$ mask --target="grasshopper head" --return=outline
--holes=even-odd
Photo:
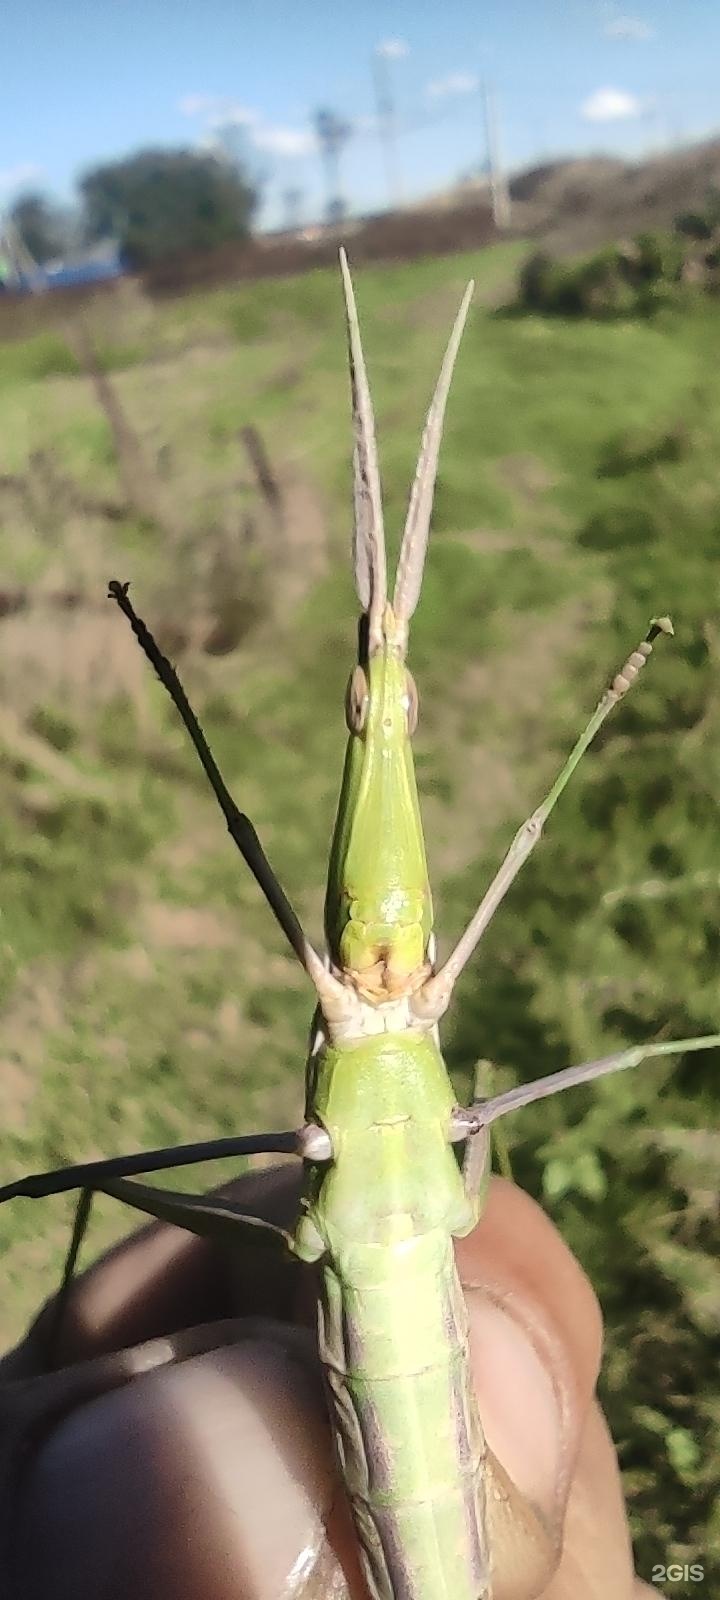
[[[414,992],[429,974],[428,943],[432,929],[432,908],[410,740],[417,724],[418,695],[406,662],[409,624],[420,594],[445,404],[453,366],[472,292],[469,285],[456,321],[426,423],[403,536],[392,604],[388,601],[386,556],[373,414],[352,287],[345,255],[340,251],[347,315],[354,430],[354,575],[361,606],[358,659],[349,682],[345,705],[349,740],[331,857],[325,911],[326,936],[332,962],[364,997],[377,1004]]]
[[[405,639],[390,603],[385,603],[380,620],[379,635],[371,649],[368,614],[364,613],[360,623],[358,660],[349,680],[345,706],[349,737],[331,859],[326,902],[326,932],[332,960],[362,996],[377,1005],[415,991],[428,975],[427,948],[432,922],[430,891],[410,740],[417,721],[417,691],[405,662]]]

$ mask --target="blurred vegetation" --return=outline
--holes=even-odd
[[[561,260],[542,250],[529,255],[520,272],[517,308],[533,313],[606,319],[650,316],[665,308],[720,291],[720,194],[711,190],[704,208],[679,215],[672,231],[642,232],[632,240],[610,244],[587,256],[569,261]]]
[[[138,269],[182,252],[212,250],[230,241],[247,237],[257,197],[250,181],[239,167],[210,153],[189,150],[147,149],[119,161],[102,164],[85,173],[79,181],[82,232],[89,241],[110,237],[116,240],[127,266]]]
[[[76,199],[61,206],[52,197],[34,189],[21,194],[8,210],[8,219],[37,264],[75,255],[89,245],[109,240],[117,247],[127,269],[140,270],[186,255],[216,251],[229,243],[247,240],[260,195],[260,175],[239,162],[229,148],[220,154],[190,149],[152,149],[141,149],[127,158],[99,164],[85,172],[78,181]]]
[[[335,273],[320,272],[152,308],[129,292],[99,304],[89,333],[162,514],[141,516],[129,503],[112,426],[94,384],[50,337],[0,348],[4,424],[0,482],[0,791],[2,815],[3,1176],[135,1147],[290,1124],[299,1116],[310,996],[233,850],[174,717],[104,591],[108,577],[132,580],[134,602],[172,653],[238,800],[251,814],[289,895],[316,938],[344,744],[343,693],[354,646],[355,604],[348,566],[350,436],[340,291]],[[365,270],[356,284],[377,411],[390,546],[399,535],[424,412],[454,310],[471,269],[479,283],[450,402],[424,596],[412,627],[411,660],[422,698],[416,753],[442,949],[468,916],[518,824],[537,801],[605,683],[657,614],[670,609],[676,628],[587,757],[471,966],[444,1032],[449,1061],[464,1095],[476,1057],[492,1058],[501,1086],[655,1035],[695,1035],[718,1028],[720,709],[719,307],[709,299],[622,323],[493,314],[524,252],[511,244],[483,254]],[[642,1574],[657,1561],[712,1562],[720,1544],[717,1459],[719,1338],[717,1055],[653,1064],[519,1114],[508,1129],[515,1175],[551,1212],[597,1288],[608,1326],[602,1393],[621,1458]],[[1,1328],[8,1341],[55,1282],[72,1204],[62,1197],[0,1211],[6,1285]],[[131,1224],[110,1202],[99,1205],[91,1244],[97,1250]],[[277,493],[274,500],[256,460],[258,440]],[[202,1169],[209,1184],[228,1168]]]

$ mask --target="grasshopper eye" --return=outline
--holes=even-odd
[[[360,734],[365,725],[369,700],[369,691],[366,675],[362,667],[358,664],[354,669],[349,680],[345,700],[345,713],[348,730],[354,734]]]
[[[406,674],[407,720],[408,732],[411,737],[417,729],[419,707],[419,700],[417,688],[412,674],[408,670]]]

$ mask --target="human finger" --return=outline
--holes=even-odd
[[[513,1186],[494,1182],[482,1225],[457,1248],[461,1274],[467,1286],[475,1371],[481,1410],[493,1453],[491,1465],[491,1527],[497,1600],[547,1593],[548,1600],[576,1599],[586,1591],[572,1587],[574,1570],[582,1570],[587,1594],[612,1593],[618,1600],[633,1593],[629,1548],[613,1452],[606,1442],[604,1457],[587,1420],[599,1353],[599,1318],[595,1301],[583,1274],[542,1212]],[[312,1502],[316,1516],[312,1537],[306,1533],[307,1584],[323,1564],[327,1575],[336,1556],[341,1562],[332,1582],[340,1584],[343,1566],[352,1573],[353,1538],[339,1493],[331,1506],[312,1490],[309,1500],[303,1489],[305,1513]],[[282,1472],[283,1451],[274,1453],[271,1427],[264,1447],[274,1465],[266,1474],[266,1488],[280,1474],[263,1513],[262,1503],[246,1524],[245,1512],[256,1503],[250,1493],[236,1509],[235,1526],[251,1547],[277,1508],[287,1529],[295,1528],[293,1493]],[[576,1480],[581,1491],[590,1462],[590,1484],[610,1486],[605,1500],[598,1496],[590,1524],[578,1516]],[[266,1416],[281,1433],[290,1413],[286,1394],[278,1407],[273,1401],[268,1368]],[[331,1472],[327,1429],[315,1441]],[[336,1554],[319,1533],[329,1519],[335,1533]],[[319,1387],[314,1390],[318,1421],[325,1415]],[[289,1188],[280,1186],[284,1206],[293,1200]],[[269,1588],[257,1592],[274,1596],[286,1591]],[[193,1379],[182,1392],[189,1403]],[[98,1480],[93,1469],[85,1476],[91,1484]],[[606,1588],[587,1588],[595,1579]]]

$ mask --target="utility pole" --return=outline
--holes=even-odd
[[[340,154],[352,133],[352,125],[338,116],[333,110],[321,109],[315,113],[315,127],[323,158],[327,190],[326,213],[327,221],[332,223],[340,220],[345,216],[347,209],[345,200],[342,194],[339,162]]]
[[[248,182],[258,192],[267,181],[270,175],[270,163],[253,152],[247,132],[246,126],[230,118],[216,127],[217,156],[223,161],[237,174]]]
[[[395,210],[402,202],[402,188],[399,169],[397,142],[397,120],[392,81],[387,52],[380,47],[376,47],[372,55],[372,67],[379,138],[385,171],[389,208]]]
[[[498,230],[504,230],[509,226],[511,219],[511,202],[505,174],[502,165],[498,134],[496,109],[494,92],[487,81],[483,81],[481,88],[484,121],[488,176],[490,184],[493,220]]]

